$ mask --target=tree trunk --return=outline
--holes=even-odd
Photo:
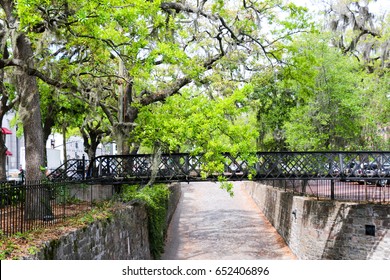
[[[80,129],[80,131],[82,134],[84,145],[84,151],[88,154],[89,164],[89,165],[93,165],[88,167],[90,171],[92,167],[93,174],[88,174],[89,176],[93,176],[97,175],[96,170],[96,165],[95,167],[96,162],[93,160],[96,156],[96,152],[99,144],[100,144],[103,137],[106,133],[103,129],[99,128],[101,127],[101,123],[93,124],[93,122],[84,122],[84,123]]]
[[[7,147],[5,146],[5,142],[4,140],[5,136],[1,134],[0,137],[0,181],[5,181],[7,180],[6,171],[6,153]],[[0,122],[1,124],[1,119]]]
[[[83,131],[84,145],[85,149],[84,150],[88,155],[89,160],[91,160],[95,158],[98,145],[100,144],[101,137],[99,135],[95,135],[93,132],[90,132],[89,137]]]
[[[66,125],[67,127],[66,123],[64,123],[62,128],[63,144],[62,142],[63,147],[63,151],[64,165],[65,163],[64,167],[66,171],[67,169],[67,147],[66,143],[67,145],[66,136]]]
[[[119,131],[116,135],[117,147],[117,154],[120,155],[129,155],[130,153],[130,147],[128,138],[129,138],[130,131],[127,128],[126,130],[122,131],[124,130]]]
[[[43,138],[44,156],[44,163],[46,167],[48,165],[46,148],[46,144],[48,140],[50,135],[52,132],[52,128],[55,124],[55,120],[54,119],[53,114],[47,114],[44,120],[43,121]],[[50,112],[50,110],[47,111]],[[50,104],[49,106],[51,106]]]
[[[40,169],[44,164],[43,149],[44,151],[43,138],[43,133],[41,120],[40,103],[40,95],[39,95],[37,82],[35,77],[29,75],[24,71],[18,71],[16,76],[18,93],[20,97],[19,114],[23,124],[25,142],[26,156],[26,180],[39,180],[43,179],[42,173]],[[15,57],[30,63],[33,55],[32,49],[30,43],[24,34],[19,34],[16,40]]]
[[[132,129],[130,123],[133,122],[132,115],[131,117],[132,109],[131,105],[132,103],[132,94],[133,86],[132,81],[124,86],[122,83],[119,87],[118,91],[119,89],[118,120],[117,131],[116,135],[117,147],[117,153],[120,155],[130,155],[130,149],[129,136]],[[119,68],[120,73],[123,77],[125,75],[122,63],[124,62],[120,61]]]
[[[19,111],[19,115],[23,124],[25,144],[26,166],[26,181],[29,182],[26,192],[25,219],[53,219],[50,203],[50,190],[35,182],[44,179],[44,175],[41,169],[44,165],[44,152],[42,122],[40,107],[40,98],[36,77],[28,75],[24,69],[19,69],[16,74],[17,86],[17,90],[20,97]],[[33,67],[32,63],[33,52],[31,44],[26,36],[23,34],[16,34],[14,50],[15,58],[25,61],[29,67]]]
[[[7,41],[11,42],[13,51],[12,52],[15,59],[22,62],[15,72],[14,76],[16,80],[16,88],[19,99],[19,116],[22,122],[24,131],[26,168],[25,173],[26,182],[25,219],[41,219],[46,220],[53,219],[53,216],[50,205],[50,199],[51,197],[50,188],[46,185],[39,184],[33,181],[39,181],[45,178],[41,168],[45,166],[44,159],[44,153],[45,147],[42,126],[42,120],[40,108],[40,96],[37,81],[35,76],[30,76],[29,71],[34,68],[34,59],[35,55],[32,44],[24,32],[19,31],[19,23],[18,14],[16,10],[16,0],[0,0],[0,4],[3,9],[3,22],[7,24],[3,27],[7,29]]]
[[[9,92],[4,84],[5,76],[4,71],[2,68],[0,71],[0,95],[1,99],[0,104],[0,126],[1,126],[5,115],[12,109],[13,105],[9,101]],[[5,136],[0,132],[0,181],[6,181],[7,178],[6,173],[6,163],[7,159],[6,152],[7,149],[5,141]],[[9,58],[9,54],[7,48],[7,39],[6,32],[0,32],[0,49],[2,57],[5,59]],[[1,29],[5,28],[4,26],[0,25]]]
[[[5,135],[2,134],[2,131],[0,134],[0,181],[6,181],[7,178],[6,173],[6,162],[7,158],[6,153],[7,148],[5,144]],[[2,112],[0,112],[0,124],[1,126],[4,117],[4,113]]]

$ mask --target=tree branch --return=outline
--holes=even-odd
[[[116,122],[116,121],[113,115],[109,109],[108,109],[106,105],[99,101],[99,105],[102,109],[103,111],[106,115],[108,119],[113,127]]]
[[[192,82],[192,79],[188,77],[182,77],[184,78],[177,79],[170,87],[166,89],[156,93],[152,93],[148,91],[143,91],[144,95],[142,96],[139,103],[145,106],[159,101],[163,101],[168,97],[173,95],[179,92],[180,89]],[[224,53],[221,53],[217,55],[213,57],[212,57],[203,63],[203,67],[208,70],[212,68],[213,64],[219,60],[224,56]]]
[[[189,84],[189,83],[193,80],[187,77],[183,78],[179,79],[167,89],[157,93],[155,93],[151,95],[145,95],[141,97],[140,104],[144,105],[145,106],[159,101],[163,101],[168,97],[178,92],[184,86]]]
[[[187,5],[180,3],[166,2],[164,2],[160,4],[160,8],[168,13],[169,13],[173,10],[177,13],[184,12],[196,14],[199,14],[206,18],[211,20],[214,21],[218,20],[218,16],[209,13],[205,13],[202,9],[193,8],[188,5]]]
[[[60,89],[67,89],[75,91],[79,91],[79,88],[73,84],[69,83],[63,83],[57,80],[48,77],[38,70],[33,68],[31,68],[22,60],[13,58],[11,59],[0,60],[0,69],[3,69],[7,67],[18,67],[25,71],[28,75],[37,77],[46,83]]]

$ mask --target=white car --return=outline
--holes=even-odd
[[[7,181],[14,181],[18,182],[22,181],[21,172],[19,169],[9,169],[7,172]]]

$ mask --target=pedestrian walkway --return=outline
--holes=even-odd
[[[296,259],[278,233],[266,219],[244,189],[242,183],[238,182],[234,183],[234,198],[230,197],[226,191],[219,188],[219,184],[208,182],[182,184],[182,196],[169,227],[165,249],[162,259],[169,260],[248,260],[259,259],[278,260],[282,259],[287,260]]]

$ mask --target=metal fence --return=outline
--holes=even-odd
[[[86,178],[86,171],[88,168],[89,164],[89,160],[86,160],[84,156],[83,155],[82,159],[72,159],[68,160],[63,164],[54,170],[47,174],[47,178],[52,181],[78,181],[85,180]]]
[[[201,181],[206,177],[210,180],[214,180],[221,176],[229,180],[245,180],[249,178],[256,180],[272,179],[295,180],[316,180],[331,179],[350,180],[369,179],[381,180],[385,185],[390,178],[390,151],[376,151],[371,152],[260,152],[248,155],[234,155],[226,153],[215,156],[211,158],[204,154],[195,155],[182,153],[174,154],[148,155],[109,155],[97,157],[90,162],[84,176],[96,180],[118,180],[137,183],[147,182],[152,176],[155,182],[188,181]],[[211,161],[222,168],[210,172],[207,169],[207,164]]]
[[[193,156],[186,154],[175,154],[173,155],[163,155],[156,161],[149,155],[123,156],[109,156],[99,157],[90,162],[88,169],[85,159],[75,161],[64,168],[62,173],[52,173],[45,182],[0,182],[0,233],[7,235],[49,226],[62,221],[66,218],[91,209],[94,201],[112,198],[113,192],[117,192],[121,184],[130,183],[141,184],[147,182],[151,176],[155,176],[155,182],[190,181],[215,180],[220,174],[213,174],[205,179],[201,174],[204,160],[201,156]],[[325,199],[345,201],[353,201],[361,203],[390,203],[390,152],[321,153],[257,153],[255,158],[252,162],[235,155],[223,154],[224,170],[222,174],[226,180],[248,180],[250,171],[254,171],[252,179],[258,181],[264,181],[274,186],[296,194],[310,196],[319,199]],[[94,184],[101,184],[101,189],[97,190]],[[153,161],[157,163],[157,168],[153,170]],[[72,181],[62,181],[63,177]]]
[[[379,185],[377,180],[328,180],[272,180],[262,181],[262,183],[278,188],[280,188],[287,192],[291,192],[296,195],[299,195],[313,197],[319,200],[332,200],[354,202],[361,203],[390,204],[390,185]]]
[[[93,186],[81,183],[76,184],[67,182],[48,182],[29,182],[22,184],[15,182],[0,182],[0,233],[7,236],[20,232],[46,227],[62,222],[65,218],[74,216],[80,213],[91,209],[96,198]],[[104,187],[109,189],[109,186]]]

